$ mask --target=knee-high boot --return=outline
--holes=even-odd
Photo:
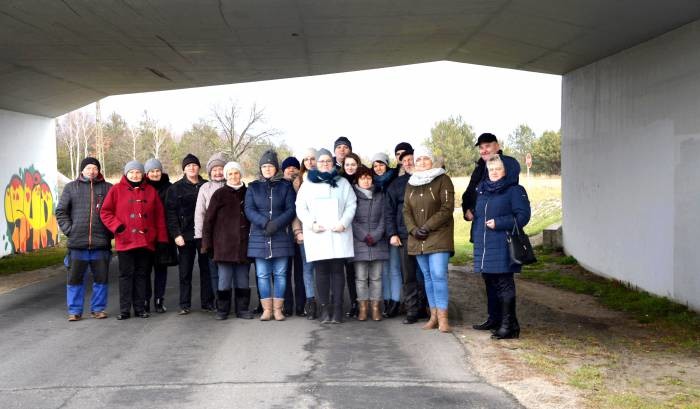
[[[520,329],[516,314],[516,301],[515,297],[510,297],[503,300],[501,305],[502,311],[502,320],[500,328],[492,335],[492,338],[497,339],[506,339],[519,338]]]
[[[226,320],[230,312],[231,308],[232,290],[228,289],[229,290],[221,290],[217,291],[217,297],[216,301],[217,305],[217,312],[215,318],[218,320]]]

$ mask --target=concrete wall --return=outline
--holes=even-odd
[[[56,240],[58,229],[53,213],[58,199],[56,195],[57,161],[56,157],[55,124],[54,120],[49,118],[0,110],[0,185],[5,193],[2,195],[5,223],[0,223],[0,256],[51,246]]]
[[[700,310],[700,157],[700,46],[700,22],[694,22],[655,39],[565,75],[562,84],[562,168],[564,220],[564,247],[585,267],[597,273],[630,283],[656,294],[669,297]]]

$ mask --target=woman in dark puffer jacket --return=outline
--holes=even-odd
[[[516,169],[507,167],[497,154],[486,162],[488,177],[477,186],[477,199],[474,218],[474,272],[483,274],[487,286],[493,286],[500,306],[500,321],[492,338],[498,339],[519,338],[520,327],[516,316],[515,299],[516,295],[513,274],[520,272],[521,265],[511,264],[507,240],[507,235],[513,230],[515,222],[521,231],[529,221],[531,210],[527,194],[524,188],[517,184]],[[498,306],[491,306],[490,311]]]

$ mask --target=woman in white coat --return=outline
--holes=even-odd
[[[335,169],[332,154],[327,149],[320,149],[316,155],[317,168],[309,171],[307,179],[301,186],[298,192],[296,202],[296,212],[303,225],[304,247],[307,262],[314,262],[316,274],[317,297],[321,311],[321,323],[341,323],[343,315],[344,265],[346,259],[354,257],[352,223],[357,203],[355,194],[349,182],[339,175]]]

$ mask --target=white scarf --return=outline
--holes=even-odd
[[[415,186],[420,186],[425,185],[430,183],[437,177],[441,175],[446,173],[445,169],[441,168],[433,168],[423,171],[414,171],[414,172],[409,179],[408,184]]]

